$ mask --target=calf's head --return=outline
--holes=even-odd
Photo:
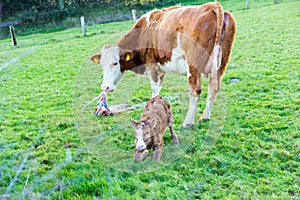
[[[154,135],[151,135],[151,128],[153,125],[155,121],[154,117],[153,119],[149,119],[146,121],[137,122],[131,118],[130,121],[135,131],[136,135],[136,141],[135,145],[136,145],[135,149],[139,151],[143,151],[146,149],[147,145],[148,142],[151,141],[152,137],[154,137]]]
[[[104,46],[101,50],[101,54],[96,54],[91,57],[91,59],[94,63],[99,64],[103,67],[103,82],[101,88],[106,91],[114,91],[116,85],[121,78],[124,71],[124,66],[121,66],[132,61],[134,56],[133,51],[129,50],[123,50],[121,49],[117,46]]]

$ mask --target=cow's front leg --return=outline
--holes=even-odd
[[[152,98],[158,95],[159,95],[160,89],[161,91],[163,79],[165,75],[165,73],[159,73],[156,67],[156,65],[151,65],[151,68],[148,70],[147,71],[150,81],[151,88],[152,92]]]
[[[191,70],[192,69],[194,69],[190,67],[190,76],[189,74],[188,81],[190,89],[189,95],[190,99],[189,102],[189,106],[187,114],[185,119],[183,123],[183,127],[187,128],[193,126],[194,124],[194,120],[197,109],[198,99],[199,101],[199,96],[201,92],[200,75],[200,74],[197,69]]]

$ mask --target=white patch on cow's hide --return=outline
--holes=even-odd
[[[211,74],[212,76],[216,76],[217,70],[219,70],[221,62],[222,55],[222,51],[221,50],[220,45],[215,45],[215,46],[212,53],[211,54],[209,60],[206,65],[203,71],[204,74]]]
[[[191,72],[190,74],[189,66],[187,66],[187,80],[188,80],[190,76],[191,78]]]
[[[150,24],[150,18],[153,12],[154,11],[149,11],[151,12],[148,12],[141,17],[142,19],[144,17],[146,19],[147,25],[148,27]]]
[[[100,64],[102,65],[103,69],[103,80],[102,89],[105,90],[108,88],[110,89],[108,90],[114,90],[117,83],[121,78],[122,76],[122,74],[120,70],[120,64],[119,62],[120,58],[119,53],[120,55],[120,51],[119,47],[115,46],[111,46],[113,47],[103,47],[101,51],[101,55]]]
[[[168,73],[174,73],[178,74],[183,75],[187,74],[188,65],[185,59],[185,53],[181,46],[181,41],[180,37],[181,35],[179,32],[177,35],[177,47],[172,50],[172,56],[170,61],[165,63],[164,65],[158,65],[160,70],[161,70]]]
[[[162,84],[160,80],[160,78],[158,82],[154,82],[154,81],[151,76],[150,74],[149,76],[150,82],[152,93],[152,98],[153,98],[158,95],[159,95],[159,93],[161,89],[162,85],[161,87]]]
[[[100,64],[104,67],[108,66],[109,65],[114,62],[118,62],[120,59],[120,48],[117,46],[112,46],[110,47],[103,47],[101,50],[101,55]]]
[[[135,129],[136,133],[136,138],[137,140],[136,145],[136,149],[141,150],[142,150],[146,148],[146,145],[143,139],[143,130],[141,128],[137,128]]]

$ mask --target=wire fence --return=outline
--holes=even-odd
[[[38,33],[46,33],[58,31],[63,30],[69,28],[80,27],[80,16],[74,16],[72,17],[68,17],[60,22],[52,22],[45,24],[21,25],[23,24],[15,25],[16,34],[20,36]],[[120,9],[112,7],[108,7],[107,9],[102,10],[99,14],[93,13],[86,13],[85,19],[86,21],[86,25],[91,26],[93,25],[107,23],[121,21],[132,20],[132,14],[130,9]],[[224,9],[229,11],[234,12],[247,9],[255,9],[276,4],[294,2],[300,0],[252,0],[248,1],[234,0],[230,1],[226,0],[224,1],[220,1]],[[175,1],[171,2],[171,5],[184,5],[182,6],[191,5],[197,5],[202,4],[209,1],[205,0],[199,0],[197,1],[183,1],[185,2]],[[4,27],[0,28],[0,40],[10,38],[9,26]],[[140,10],[136,10],[136,16],[139,17],[145,13],[149,11],[149,7],[144,10],[142,6]]]

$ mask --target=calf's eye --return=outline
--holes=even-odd
[[[116,66],[118,63],[119,62],[115,62],[114,61],[113,66]]]

